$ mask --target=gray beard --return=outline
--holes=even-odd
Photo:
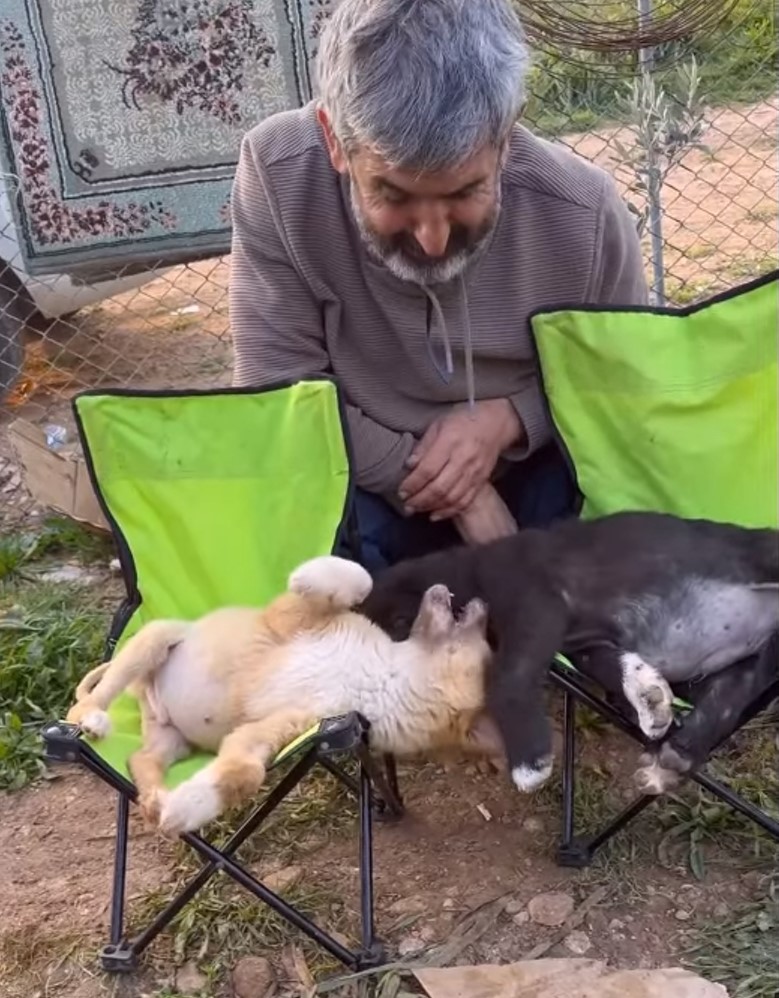
[[[349,186],[352,211],[360,236],[370,255],[378,262],[384,265],[394,276],[402,281],[424,286],[445,284],[462,276],[468,268],[484,251],[491,240],[499,216],[501,205],[501,189],[499,184],[494,223],[488,232],[473,246],[466,250],[462,250],[443,260],[426,264],[420,264],[410,261],[400,250],[388,251],[382,244],[381,239],[368,227],[359,203],[354,183],[349,179]]]

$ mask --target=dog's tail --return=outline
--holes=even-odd
[[[361,603],[371,591],[372,581],[370,574],[358,563],[334,556],[324,556],[309,560],[301,565],[291,573],[288,582],[288,591],[302,595],[315,596],[329,600],[335,609],[349,609]]]
[[[104,737],[110,731],[110,722],[106,711],[116,696],[133,683],[146,679],[152,675],[166,662],[172,648],[184,639],[192,625],[188,622],[172,620],[158,620],[148,624],[129,640],[114,659],[91,670],[82,680],[76,690],[76,701],[67,714],[67,721],[80,725],[85,732],[96,737]]]

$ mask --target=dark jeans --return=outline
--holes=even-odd
[[[396,512],[382,497],[357,488],[355,493],[354,514],[361,547],[361,561],[371,573],[376,573],[400,560],[423,555],[461,542],[460,536],[453,524],[447,521],[432,523],[425,514],[405,517]],[[510,464],[494,483],[497,490],[521,527],[544,526],[557,519],[574,514],[576,490],[569,472],[558,450],[551,444],[537,452],[525,461]],[[348,543],[340,544],[338,553],[349,556]]]

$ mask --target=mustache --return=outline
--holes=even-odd
[[[451,228],[445,251],[441,256],[433,257],[427,254],[412,233],[402,231],[388,237],[379,237],[383,249],[389,253],[400,253],[411,262],[421,265],[439,264],[470,251],[477,246],[492,228],[491,221],[480,226],[478,230],[471,230],[461,225],[456,225]]]

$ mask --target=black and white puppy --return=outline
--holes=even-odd
[[[434,582],[448,585],[458,606],[477,596],[487,603],[495,655],[487,681],[487,710],[498,726],[515,786],[529,792],[544,783],[552,771],[551,733],[541,694],[550,661],[558,650],[572,656],[589,651],[590,675],[614,691],[616,683],[635,712],[638,724],[648,741],[663,738],[673,721],[671,685],[711,676],[759,651],[779,629],[779,530],[748,528],[645,512],[625,512],[590,521],[565,519],[544,530],[530,529],[491,544],[457,547],[400,563],[380,574],[361,610],[397,640],[406,638],[424,591]],[[646,772],[646,789],[661,792],[662,786],[651,787],[657,773]],[[731,700],[718,706],[723,712],[736,713],[737,705]]]

